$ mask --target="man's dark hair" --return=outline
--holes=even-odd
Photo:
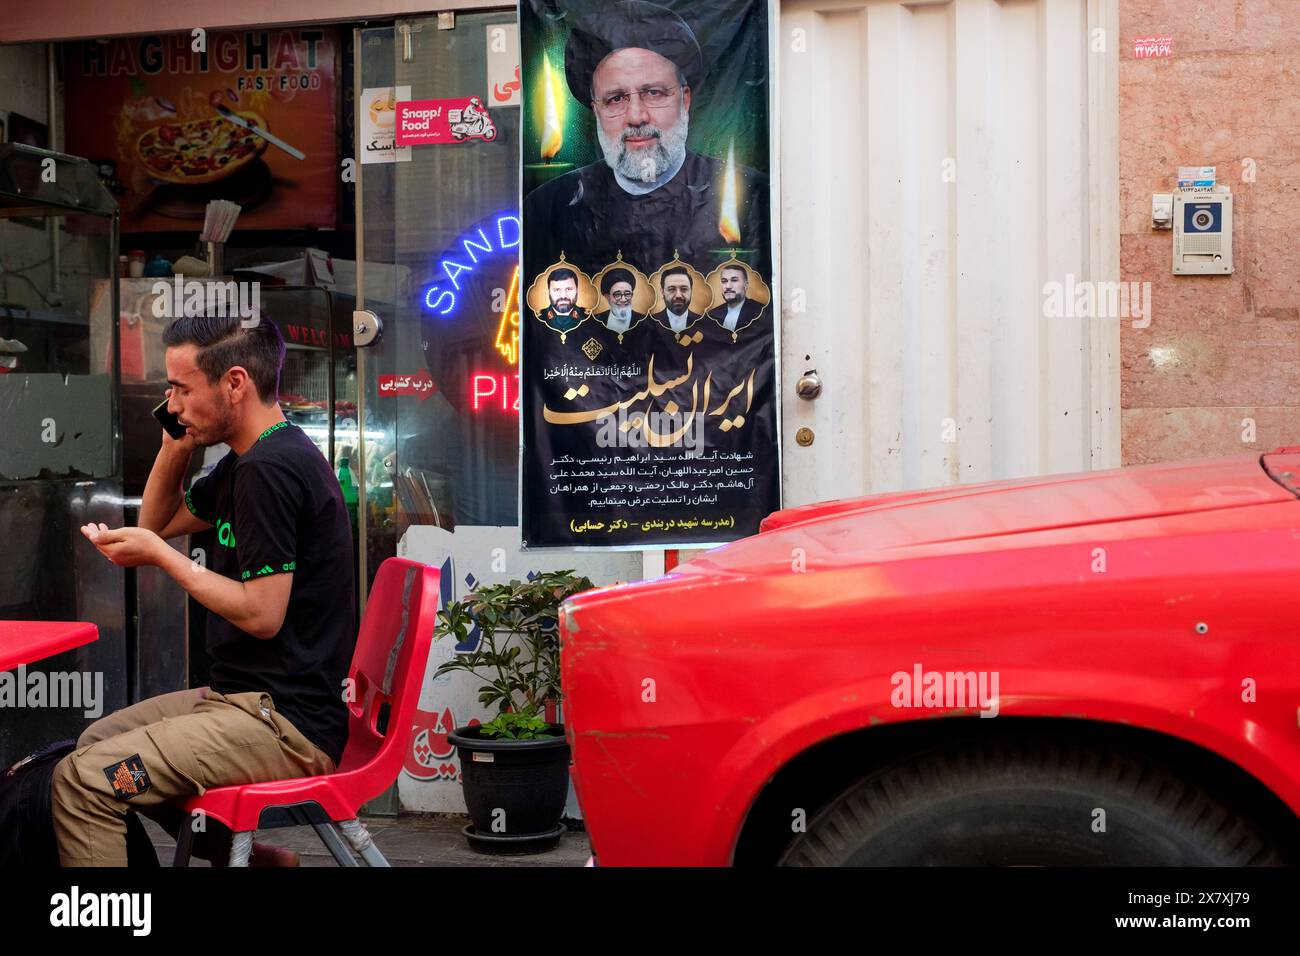
[[[567,280],[573,280],[576,285],[577,279],[576,273],[572,270],[567,268],[558,268],[553,270],[548,276],[547,281],[549,287],[550,283]]]
[[[226,371],[235,366],[242,366],[248,373],[262,402],[268,404],[278,400],[278,385],[285,354],[285,345],[275,322],[260,319],[255,326],[244,328],[239,315],[225,317],[215,316],[189,316],[176,319],[169,324],[163,334],[164,345],[169,347],[193,344],[197,346],[196,364],[210,383],[215,383]]]
[[[672,276],[678,274],[686,276],[689,283],[693,284],[689,270],[683,266],[674,266],[665,270],[661,275],[661,287],[666,285],[667,280]]]
[[[601,287],[602,294],[608,296],[613,286],[618,283],[623,282],[628,284],[635,288],[635,278],[629,270],[622,268],[616,268],[607,272],[602,278]]]
[[[724,265],[721,271],[724,273],[729,271],[738,272],[742,274],[748,283],[748,271],[743,265]]]

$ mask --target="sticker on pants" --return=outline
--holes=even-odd
[[[115,798],[126,799],[144,793],[150,788],[151,782],[139,754],[135,754],[104,769],[104,773],[113,787]]]

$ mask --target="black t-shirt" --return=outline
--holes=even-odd
[[[297,427],[285,421],[268,428],[242,456],[229,452],[208,475],[194,483],[184,498],[189,511],[215,528],[214,554],[208,556],[207,568],[239,582],[286,571],[294,574],[284,625],[275,637],[263,640],[247,634],[216,613],[207,614],[206,643],[210,661],[210,686],[220,694],[262,691],[272,695],[276,708],[338,764],[347,738],[347,714],[343,686],[355,647],[353,547],[349,516],[338,481],[317,446]]]

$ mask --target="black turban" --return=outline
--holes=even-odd
[[[704,64],[700,46],[692,30],[680,16],[665,7],[642,0],[621,0],[616,3],[601,7],[579,20],[569,34],[565,54],[565,72],[568,85],[575,98],[584,105],[592,103],[592,76],[599,63],[614,51],[626,48],[641,48],[657,53],[675,64],[685,78],[686,85],[695,89],[704,76]]]
[[[601,286],[601,292],[607,297],[613,285],[619,282],[625,282],[635,288],[636,283],[633,274],[628,270],[624,268],[614,268],[605,273],[602,279]]]

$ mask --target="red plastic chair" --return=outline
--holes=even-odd
[[[333,774],[211,789],[181,804],[191,815],[201,813],[226,825],[235,833],[229,865],[247,867],[255,830],[311,824],[340,866],[358,866],[340,837],[340,831],[367,866],[390,866],[357,817],[359,807],[391,786],[398,776],[409,741],[436,622],[439,593],[439,571],[432,566],[396,557],[383,561],[370,591],[349,675],[355,683],[354,701],[349,703],[349,736],[339,766]],[[188,866],[193,842],[193,826],[181,826],[173,866]],[[381,710],[388,705],[387,734],[380,731]]]

